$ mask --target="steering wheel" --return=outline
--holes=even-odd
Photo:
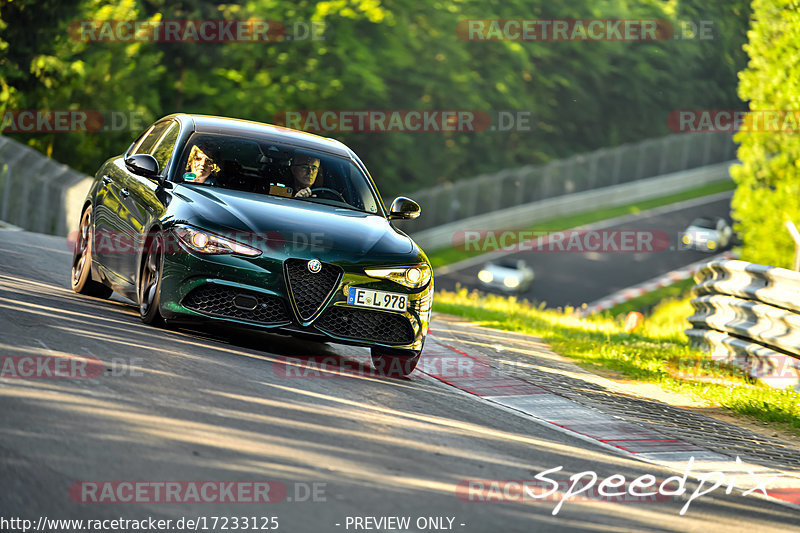
[[[325,187],[318,188],[312,189],[312,195],[316,195],[319,196],[319,193],[330,193],[330,195],[334,197],[334,199],[340,200],[344,203],[348,203],[340,192],[334,189]]]

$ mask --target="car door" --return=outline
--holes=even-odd
[[[118,292],[122,292],[125,281],[124,277],[120,275],[120,267],[122,260],[120,252],[121,244],[121,239],[124,234],[123,226],[125,193],[127,185],[127,170],[124,163],[124,158],[145,140],[155,128],[152,126],[142,134],[125,155],[108,162],[101,170],[101,181],[94,203],[94,220],[95,230],[92,254],[100,270],[102,276],[108,280]]]
[[[129,230],[133,239],[137,241],[139,246],[143,245],[146,231],[151,227],[154,220],[161,217],[166,207],[157,193],[159,188],[159,179],[152,179],[129,172],[128,177],[128,188],[131,193],[129,199],[127,207]],[[172,120],[147,153],[155,158],[159,165],[159,177],[165,180],[168,175],[180,130],[179,122]],[[140,263],[138,254],[134,254],[124,266],[124,273],[133,283],[137,283]]]
[[[124,295],[135,299],[136,295],[135,279],[139,260],[139,248],[141,244],[141,234],[152,216],[152,210],[142,210],[144,198],[150,196],[157,186],[157,181],[133,174],[127,167],[123,167],[124,176],[121,181],[120,198],[120,207],[117,216],[120,234],[118,238],[120,243],[117,255],[117,273],[125,287]],[[152,155],[158,146],[172,129],[174,121],[168,120],[157,123],[146,137],[129,155],[144,154]]]

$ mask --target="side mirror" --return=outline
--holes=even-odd
[[[406,197],[397,197],[393,202],[390,209],[389,219],[416,219],[421,213],[421,208],[416,202]]]
[[[126,167],[133,173],[151,179],[156,179],[159,172],[159,166],[157,160],[152,156],[148,154],[138,154],[128,157],[125,161]]]

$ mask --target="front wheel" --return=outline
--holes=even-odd
[[[93,228],[92,224],[93,216],[92,205],[85,209],[81,218],[79,230],[74,249],[71,274],[71,287],[76,292],[82,294],[105,299],[109,298],[113,292],[112,289],[92,279],[91,274],[93,239]]]
[[[160,325],[164,322],[159,311],[160,294],[163,266],[164,248],[163,238],[159,233],[151,237],[143,263],[141,267],[139,279],[139,301],[140,317],[145,324]]]
[[[375,369],[379,374],[390,377],[401,377],[409,375],[416,367],[420,358],[420,351],[410,350],[404,350],[376,347],[372,347],[371,352],[372,362]]]

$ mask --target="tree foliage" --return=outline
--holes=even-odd
[[[728,108],[736,106],[735,75],[745,64],[743,44],[748,14],[746,0],[732,0],[717,8],[707,7],[705,0],[601,0],[587,4],[584,0],[510,0],[494,4],[479,0],[250,0],[238,4],[195,0],[0,0],[0,109],[105,109],[139,113],[151,120],[176,111],[213,114],[273,122],[278,112],[290,110],[460,110],[529,112],[533,118],[530,131],[332,133],[359,153],[386,196],[510,167],[538,163],[584,151],[664,135],[667,115],[675,109]],[[652,18],[672,21],[712,19],[713,40],[675,39],[653,42],[484,42],[463,40],[456,31],[460,20],[497,18]],[[268,43],[82,42],[68,38],[68,25],[76,20],[108,20],[253,19],[322,24],[324,40],[300,40]],[[101,160],[123,151],[139,131],[101,133],[14,135],[19,139],[83,171],[93,172]]]
[[[800,225],[800,138],[797,127],[790,131],[751,131],[745,128],[734,137],[740,145],[738,156],[741,162],[732,172],[737,188],[732,202],[737,231],[743,239],[742,260],[790,268],[794,254],[794,243],[785,227],[787,219]],[[746,50],[750,57],[747,68],[740,73],[739,96],[748,102],[751,112],[800,110],[800,7],[795,0],[754,0],[753,5],[752,25]]]

